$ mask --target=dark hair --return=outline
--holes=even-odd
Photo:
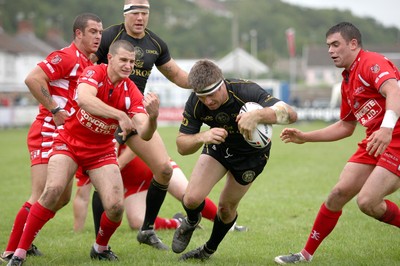
[[[111,55],[115,55],[120,47],[128,51],[129,52],[135,52],[135,48],[134,47],[129,41],[123,40],[117,40],[111,44],[109,48],[109,52]]]
[[[349,42],[354,39],[357,40],[359,46],[362,47],[362,37],[361,33],[358,28],[351,23],[349,22],[342,22],[332,27],[327,31],[326,36],[327,37],[335,33],[340,33],[346,42]]]
[[[188,77],[188,81],[191,88],[196,92],[200,92],[206,87],[214,83],[224,79],[221,69],[217,65],[211,61],[206,59],[204,59],[196,62],[189,72]]]
[[[74,39],[76,35],[75,33],[77,29],[81,30],[83,33],[88,24],[88,21],[91,20],[101,23],[102,22],[100,18],[96,15],[92,13],[83,13],[79,15],[74,19],[73,28],[73,35]]]

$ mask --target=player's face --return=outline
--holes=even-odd
[[[139,38],[143,37],[145,29],[147,26],[149,18],[149,10],[147,9],[137,9],[139,10],[135,10],[135,12],[126,14],[125,17],[125,26],[128,33],[130,35],[134,37]]]
[[[81,37],[81,41],[82,47],[79,47],[81,51],[88,55],[97,51],[99,47],[103,30],[102,23],[91,20],[89,20],[87,24],[87,26],[84,30]]]
[[[213,110],[214,110],[218,109],[221,105],[227,101],[228,97],[226,89],[225,84],[222,84],[220,88],[216,91],[208,95],[204,96],[198,96],[199,100],[204,104],[206,105],[208,109]]]
[[[336,67],[341,68],[349,69],[354,60],[357,55],[358,47],[356,40],[352,40],[348,42],[344,39],[340,33],[335,33],[328,36],[326,42],[328,46],[328,52],[334,63]]]
[[[135,54],[134,52],[130,52],[122,48],[119,48],[117,53],[109,59],[109,66],[110,68],[111,66],[113,74],[117,78],[113,80],[118,80],[126,78],[128,78],[132,72],[135,64]]]

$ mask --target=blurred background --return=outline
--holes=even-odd
[[[325,41],[325,33],[332,26],[342,21],[351,21],[362,31],[364,48],[384,54],[400,67],[400,17],[392,14],[399,9],[394,0],[383,0],[365,4],[361,1],[266,0],[176,0],[160,1],[150,0],[151,7],[149,28],[167,42],[172,56],[184,70],[189,71],[194,62],[202,57],[214,60],[222,69],[226,77],[238,77],[253,80],[277,97],[295,106],[299,114],[300,120],[317,120],[332,121],[338,118],[339,94],[342,69],[337,69],[329,58]],[[0,0],[0,128],[27,126],[32,122],[37,112],[37,103],[31,95],[24,83],[25,77],[34,66],[52,51],[69,45],[72,39],[72,22],[80,12],[93,12],[102,18],[104,27],[123,22],[123,0],[113,1],[79,0],[58,1],[54,0]],[[157,92],[161,98],[162,108],[160,121],[166,123],[179,123],[184,104],[190,91],[180,89],[168,81],[154,67],[147,86],[147,90]]]

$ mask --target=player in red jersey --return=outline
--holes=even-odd
[[[100,18],[93,14],[85,13],[76,17],[73,24],[74,39],[69,46],[51,53],[30,72],[25,81],[26,84],[33,95],[39,102],[39,112],[29,131],[27,141],[31,162],[31,194],[29,198],[23,205],[17,214],[14,223],[7,246],[2,256],[6,260],[10,260],[17,247],[19,241],[29,212],[32,204],[36,202],[43,191],[46,180],[49,154],[53,141],[53,137],[56,131],[56,127],[64,124],[65,120],[76,111],[72,106],[72,97],[75,91],[78,79],[84,68],[92,64],[88,58],[90,54],[96,52],[100,44],[102,29],[102,24]],[[70,184],[59,201],[57,209],[69,202],[72,187]],[[41,255],[40,251],[34,245],[28,251],[28,255]]]
[[[110,48],[108,59],[109,65],[103,64],[87,67],[80,77],[76,93],[77,111],[66,122],[55,139],[52,148],[51,156],[49,160],[46,186],[38,201],[33,205],[27,219],[26,225],[17,249],[9,263],[14,265],[25,261],[27,249],[43,226],[55,215],[57,202],[63,191],[72,180],[79,164],[83,171],[88,174],[92,183],[100,195],[105,210],[101,218],[100,227],[96,240],[90,251],[90,257],[94,259],[115,261],[119,258],[113,253],[108,245],[109,240],[121,222],[123,214],[123,186],[115,151],[114,132],[120,126],[123,140],[132,129],[138,132],[137,137],[146,140],[151,139],[157,127],[157,120],[159,108],[159,98],[153,93],[149,93],[144,97],[133,82],[128,78],[135,64],[135,54],[133,45],[126,41],[117,41]]]
[[[391,61],[382,55],[364,50],[362,46],[361,33],[352,23],[342,22],[329,29],[326,35],[326,39],[329,54],[336,67],[344,68],[342,86],[342,100],[340,117],[339,121],[325,128],[309,132],[302,132],[297,129],[290,128],[282,130],[281,139],[286,143],[291,142],[295,143],[336,141],[352,135],[358,122],[366,128],[366,137],[358,144],[358,148],[348,161],[341,174],[338,182],[334,187],[326,200],[321,206],[306,244],[299,253],[275,257],[275,261],[280,264],[294,263],[311,261],[314,253],[322,242],[334,228],[346,203],[358,194],[357,203],[361,211],[380,221],[400,228],[400,211],[397,205],[384,197],[400,188],[400,127],[398,121],[400,113],[400,89],[399,85],[400,75],[398,70]]]
[[[184,88],[189,88],[187,78],[187,72],[183,70],[179,67],[171,56],[167,45],[159,36],[147,28],[150,15],[150,5],[148,0],[125,0],[123,9],[124,17],[124,23],[117,25],[113,25],[104,30],[102,41],[98,50],[93,58],[94,61],[106,64],[108,47],[115,41],[120,39],[129,41],[134,45],[137,52],[135,71],[131,73],[130,77],[144,94],[146,84],[153,67],[157,67],[160,72],[169,80],[178,86]],[[137,239],[140,244],[146,244],[158,249],[167,250],[168,248],[158,237],[154,231],[154,223],[165,198],[172,172],[169,162],[169,156],[160,135],[156,132],[152,140],[146,144],[129,137],[126,142],[129,147],[133,148],[139,145],[145,145],[148,147],[146,153],[135,152],[150,168],[155,175],[148,190],[146,202],[146,215],[140,230],[138,232]],[[92,205],[93,213],[96,216],[98,212],[94,207],[101,206],[101,202],[96,192],[93,195]]]

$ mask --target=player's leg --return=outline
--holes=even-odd
[[[18,245],[18,247],[14,254],[14,256],[25,259],[27,250],[38,233],[42,228],[55,214],[56,209],[61,196],[71,182],[71,181],[76,170],[77,166],[74,160],[68,156],[63,154],[55,154],[50,158],[47,170],[47,178],[44,190],[38,201],[33,204],[27,219],[26,225]]]
[[[179,166],[173,161],[171,161],[171,164],[173,168],[173,172],[168,189],[168,192],[179,201],[182,201],[183,196],[185,192],[188,182],[187,178]],[[204,207],[202,211],[201,212],[202,217],[207,219],[213,222],[217,212],[217,207],[213,201],[210,198],[206,197]]]
[[[108,243],[111,237],[119,226],[120,226],[123,214],[123,185],[122,180],[118,166],[115,164],[108,164],[88,171],[89,176],[92,183],[99,195],[104,208],[104,211],[101,217],[99,231],[98,231],[95,243],[92,248],[90,255],[92,259],[118,260],[118,258],[110,249]]]
[[[370,216],[388,224],[400,227],[400,211],[398,206],[393,202],[384,198],[387,196],[398,190],[400,186],[400,177],[380,166],[376,166],[374,170],[371,174],[358,195],[357,202],[361,211]]]
[[[74,227],[74,232],[80,232],[84,229],[85,221],[87,216],[88,208],[92,186],[92,184],[91,183],[87,183],[82,185],[78,185],[77,188],[75,196],[73,202]]]
[[[146,199],[146,211],[144,221],[140,231],[138,233],[137,239],[139,243],[147,244],[158,249],[166,250],[168,247],[164,245],[154,232],[154,224],[167,192],[168,186],[172,173],[172,169],[165,146],[158,132],[156,131],[151,140],[147,141],[142,140],[138,135],[133,136],[128,139],[126,143],[146,164],[150,168],[154,175],[154,177],[149,187]]]
[[[252,183],[246,185],[242,185],[238,183],[230,172],[228,172],[225,185],[220,195],[218,210],[218,213],[215,218],[211,235],[208,241],[204,245],[181,256],[179,260],[195,259],[202,260],[206,260],[215,252],[227,233],[228,233],[235,223],[237,218],[237,208],[240,201],[250,188]]]
[[[183,198],[182,203],[188,217],[182,222],[180,226],[175,232],[172,244],[172,248],[175,253],[180,253],[185,250],[190,241],[190,240],[195,229],[201,219],[201,211],[203,210],[205,203],[205,199],[217,182],[223,178],[227,171],[215,158],[205,154],[201,154],[195,165]],[[208,170],[213,168],[213,171]]]
[[[130,195],[125,198],[124,203],[126,215],[128,222],[129,225],[132,230],[136,230],[140,228],[142,226],[145,214],[146,204],[146,200],[147,190],[139,192]]]
[[[29,198],[23,205],[17,214],[15,218],[6,249],[2,255],[3,259],[10,260],[17,247],[20,240],[27,217],[32,206],[39,198],[42,193],[45,186],[47,173],[47,161],[46,164],[38,164],[31,166],[31,194]],[[34,249],[37,255],[41,255],[41,252],[36,249],[36,246]]]
[[[315,252],[323,241],[332,231],[335,227],[341,215],[342,210],[346,203],[350,201],[360,190],[373,169],[375,165],[369,165],[349,162],[345,166],[341,174],[338,182],[331,191],[326,201],[322,204],[316,217],[312,228],[306,243],[301,252],[289,255],[284,255],[275,257],[275,262],[282,264],[296,263],[302,261],[311,261],[312,258]]]
[[[237,209],[240,201],[250,188],[252,183],[246,185],[242,185],[238,183],[230,172],[228,172],[226,182],[224,187],[220,195],[218,206],[218,212],[214,222],[212,233],[209,239],[205,244],[204,248],[208,254],[212,254],[217,250],[218,246],[222,241],[226,234],[232,227],[236,221],[237,217]]]

